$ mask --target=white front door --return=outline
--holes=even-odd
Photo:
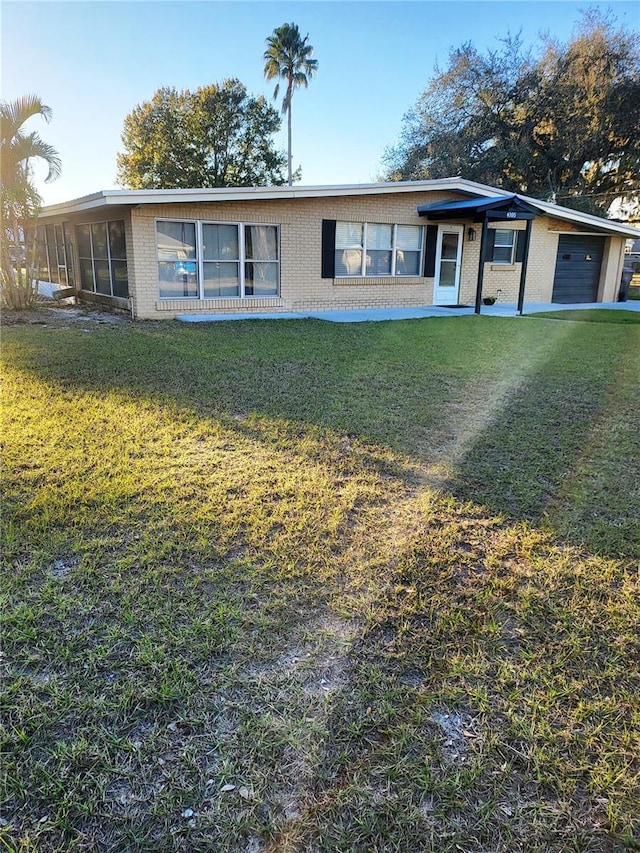
[[[461,259],[464,231],[464,225],[451,225],[439,224],[438,229],[438,235],[436,253],[433,305],[458,305]]]

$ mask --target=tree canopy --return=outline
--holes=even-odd
[[[280,185],[284,183],[285,154],[276,150],[272,137],[281,128],[280,114],[261,96],[252,98],[240,81],[232,78],[191,91],[165,87],[156,91],[151,101],[139,105],[125,118],[122,139],[125,151],[117,157],[118,180],[122,186],[135,189]]]
[[[293,180],[292,167],[292,143],[291,110],[293,94],[296,88],[302,86],[307,87],[310,80],[317,72],[318,62],[312,58],[314,49],[308,42],[308,34],[303,38],[296,24],[285,23],[274,30],[273,34],[266,40],[267,48],[263,56],[264,62],[264,73],[267,80],[276,80],[274,99],[278,97],[281,81],[287,83],[282,105],[282,112],[287,115],[288,141],[288,184],[291,185]]]
[[[545,36],[537,53],[525,50],[519,36],[508,36],[497,50],[481,53],[469,42],[450,51],[447,68],[435,68],[435,75],[413,108],[405,117],[399,143],[385,153],[388,180],[399,180],[459,176],[603,215],[616,197],[633,201],[640,194],[640,54],[637,35],[617,26],[616,21],[597,12],[584,13],[571,39],[564,44]]]

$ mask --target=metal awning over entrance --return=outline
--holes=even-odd
[[[488,198],[475,198],[442,202],[418,206],[417,210],[419,215],[431,221],[471,220],[482,225],[479,269],[475,305],[475,313],[480,314],[482,296],[482,288],[487,250],[487,232],[489,223],[498,222],[526,221],[525,240],[522,262],[518,301],[518,313],[522,313],[532,222],[542,211],[515,194]]]
[[[502,221],[532,219],[542,211],[522,199],[516,193],[503,196],[488,198],[476,198],[435,203],[435,204],[417,206],[418,214],[434,221],[454,218],[473,218],[474,222],[480,222],[485,219]]]

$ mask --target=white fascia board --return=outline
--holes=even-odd
[[[518,196],[529,202],[550,216],[585,226],[586,231],[595,228],[618,233],[623,236],[636,237],[640,236],[640,229],[618,222],[557,205],[525,196]]]
[[[459,178],[447,178],[438,180],[347,185],[334,185],[278,187],[259,187],[204,189],[107,190],[66,202],[44,207],[41,211],[41,216],[63,215],[111,205],[134,206],[153,204],[251,201],[259,199],[268,200],[329,197],[429,191],[456,191],[474,195],[479,193],[476,186]],[[490,194],[501,194],[494,189]],[[484,195],[489,194],[484,190],[478,194]]]
[[[548,215],[560,219],[587,226],[586,232],[589,233],[589,227],[601,230],[614,231],[622,235],[636,237],[640,237],[640,229],[618,222],[582,212],[521,194],[517,192],[518,197],[536,207]],[[512,194],[497,188],[463,179],[455,179],[460,185],[465,187],[464,191],[477,195],[481,195],[489,197],[497,197]]]
[[[457,177],[432,180],[345,185],[258,187],[205,189],[107,190],[66,202],[41,208],[41,217],[60,216],[111,206],[128,206],[133,207],[151,204],[230,202],[258,200],[275,200],[294,199],[442,191],[457,192],[467,195],[493,198],[507,195],[504,190]],[[629,226],[530,197],[518,194],[523,199],[550,216],[573,223],[634,238],[640,237],[640,230]]]
[[[105,205],[105,191],[99,192],[66,202],[57,203],[52,205],[45,206],[40,209],[39,216],[45,217],[69,214],[102,207]]]

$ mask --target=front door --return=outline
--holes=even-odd
[[[463,225],[450,225],[440,224],[438,228],[436,255],[434,288],[433,305],[454,306],[458,304],[460,277],[461,256],[464,230]]]

